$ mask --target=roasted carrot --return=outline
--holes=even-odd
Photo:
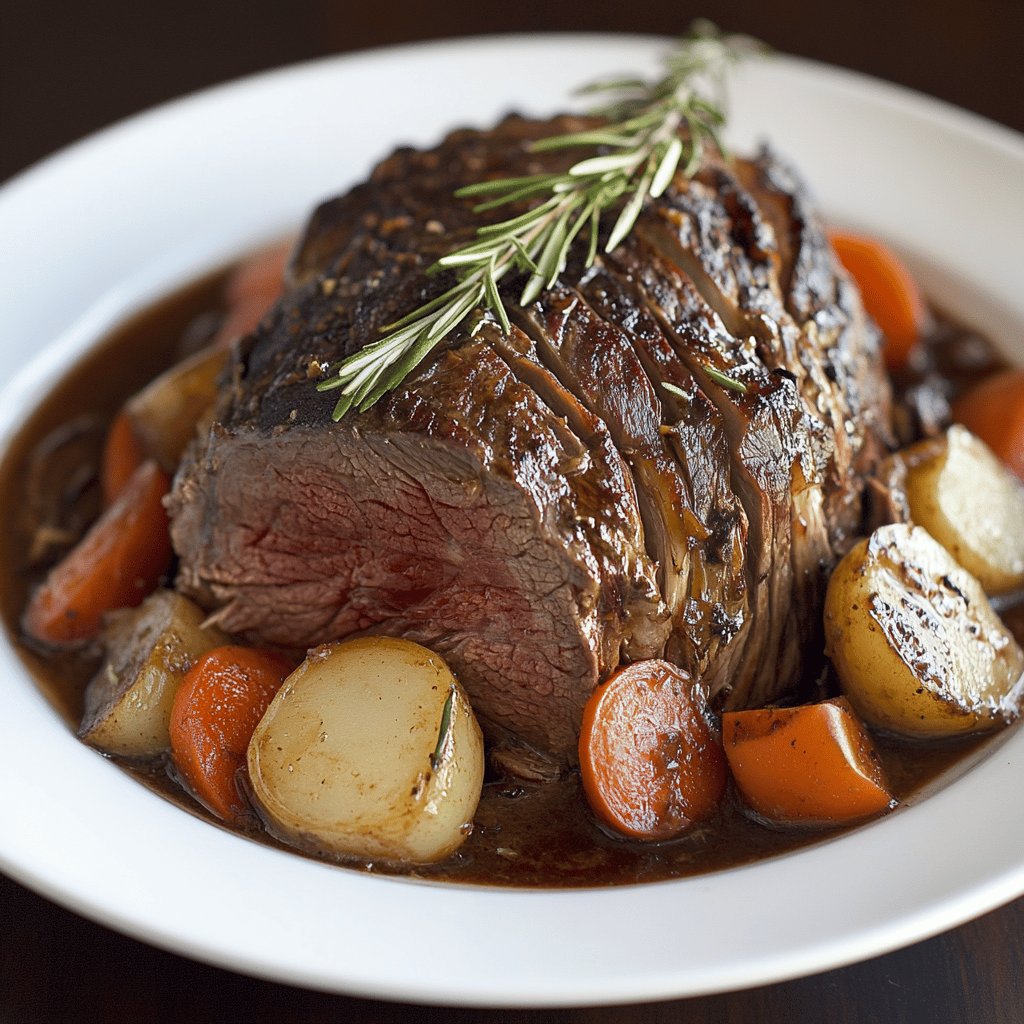
[[[858,285],[866,309],[884,334],[884,357],[889,370],[898,371],[905,367],[911,352],[920,340],[926,321],[926,308],[917,284],[895,253],[876,239],[845,233],[831,233],[830,239],[836,255]]]
[[[274,651],[228,645],[213,649],[202,656],[186,675],[175,697],[170,722],[171,751],[174,764],[183,781],[202,804],[223,820],[240,824],[251,814],[236,782],[237,773],[245,762],[248,744],[257,725],[292,667],[284,657]]]
[[[29,601],[23,622],[27,634],[53,647],[72,646],[97,636],[104,613],[116,608],[137,606],[152,591],[169,566],[172,554],[168,532],[168,521],[162,501],[170,486],[170,478],[152,461],[145,462],[135,471],[114,503],[101,516],[73,550],[51,572]]]
[[[714,813],[726,787],[727,775],[723,753],[704,717],[699,688],[685,672],[665,660],[638,661],[618,671],[594,691],[585,708],[578,747],[584,791],[593,811],[603,822],[627,836],[649,840],[669,839]]]
[[[759,815],[774,822],[836,824],[857,820],[882,812],[892,805],[892,796],[887,787],[867,732],[844,697],[794,708],[770,708],[723,713],[722,721],[725,750],[732,776],[745,802]]]
[[[114,419],[109,429],[104,448],[101,467],[101,483],[104,502],[104,507],[109,507],[121,493],[135,472],[144,460],[144,453],[132,420],[124,409]]]
[[[960,397],[953,405],[953,418],[986,443],[1011,471],[1024,481],[1024,370],[1015,368],[1001,371],[983,381]]]
[[[288,241],[256,252],[238,267],[230,277],[225,287],[226,316],[213,341],[214,346],[223,347],[254,329],[281,293],[284,269],[294,243]]]

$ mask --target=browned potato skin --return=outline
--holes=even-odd
[[[977,579],[987,594],[1002,595],[1024,586],[1024,487],[982,442],[963,427],[954,424],[944,436],[919,442],[899,454],[906,468],[905,484],[911,520],[924,528],[953,555],[957,562]]]
[[[228,640],[220,630],[202,625],[205,613],[188,599],[170,590],[158,590],[137,608],[113,613],[103,634],[107,653],[103,666],[85,690],[85,712],[78,732],[82,740],[106,753],[137,759],[155,758],[169,749],[169,722],[174,698],[186,672],[202,654]]]
[[[867,723],[876,728],[914,737],[939,737],[987,730],[1016,716],[1019,683],[1024,672],[1024,653],[993,611],[979,583],[954,562],[950,554],[920,527],[897,524],[880,528],[850,551],[833,573],[826,596],[825,623],[827,651],[836,668],[842,690]]]
[[[126,409],[145,452],[158,461],[167,472],[175,472],[186,447],[210,417],[217,394],[217,383],[228,358],[225,348],[206,348],[167,370],[129,400]]]

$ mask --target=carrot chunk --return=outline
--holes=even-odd
[[[877,240],[853,234],[831,233],[830,239],[837,257],[858,285],[866,309],[884,334],[884,357],[889,370],[898,371],[905,367],[911,352],[921,338],[926,320],[926,307],[917,284],[895,253]]]
[[[594,691],[585,708],[578,747],[584,791],[593,811],[602,821],[620,833],[644,840],[664,840],[677,836],[693,824],[713,816],[725,789],[727,778],[724,755],[703,715],[703,701],[698,687],[687,674],[669,662],[654,659],[634,663],[618,671]]]
[[[256,252],[239,266],[230,277],[225,287],[225,300],[227,307],[225,318],[212,343],[215,347],[225,347],[237,338],[250,333],[259,323],[281,293],[285,266],[293,246],[293,242],[282,243]]]
[[[1024,480],[1024,370],[1015,368],[1001,371],[983,381],[960,397],[953,405],[953,418],[982,440],[1019,479]]]
[[[131,418],[123,408],[114,419],[108,432],[102,457],[101,470],[101,484],[104,502],[104,507],[109,507],[121,493],[144,460],[144,453]]]
[[[840,824],[880,813],[892,806],[892,796],[885,783],[866,730],[844,697],[794,708],[770,708],[724,713],[722,721],[725,750],[732,776],[745,802],[759,815],[774,822]]]
[[[203,655],[187,673],[175,697],[170,722],[171,756],[180,777],[200,802],[221,819],[236,824],[243,824],[252,815],[237,785],[237,774],[245,763],[247,748],[254,731],[292,667],[282,655],[269,650],[227,645],[212,649]]]
[[[170,487],[170,477],[152,461],[145,462],[134,472],[114,503],[100,516],[80,542],[55,566],[30,601],[22,623],[28,635],[54,647],[73,646],[97,636],[103,615],[114,608],[139,606],[167,570],[172,557],[167,518],[162,499]]]

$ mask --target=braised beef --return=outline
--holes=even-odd
[[[369,181],[316,211],[293,258],[286,295],[257,331],[239,346],[213,429],[180,471],[170,505],[181,588],[205,605],[224,629],[254,641],[302,647],[363,632],[403,635],[441,652],[463,681],[486,728],[571,763],[582,706],[595,685],[622,661],[664,654],[700,674],[719,703],[735,708],[783,698],[813,664],[826,575],[860,528],[865,477],[890,442],[889,394],[875,330],[835,262],[803,184],[768,152],[733,165],[712,156],[692,182],[678,177],[662,199],[648,205],[629,239],[587,271],[571,264],[555,287],[526,309],[517,305],[521,279],[502,291],[515,326],[507,337],[489,313],[471,317],[396,390],[368,411],[332,422],[333,396],[315,391],[326,367],[375,339],[380,329],[452,284],[449,277],[426,272],[435,259],[470,237],[481,216],[452,192],[474,181],[564,168],[574,155],[530,152],[530,140],[577,126],[573,118],[536,122],[510,117],[491,132],[458,131],[432,151],[400,150],[377,167]]]

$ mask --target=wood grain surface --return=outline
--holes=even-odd
[[[771,4],[726,0],[711,5],[659,2],[626,5],[616,0],[524,0],[516,5],[455,0],[435,6],[395,0],[387,5],[357,5],[341,0],[183,0],[149,3],[107,0],[84,3],[5,0],[0,10],[0,181],[63,145],[120,117],[186,92],[250,72],[310,57],[409,40],[495,32],[568,29],[677,33],[697,14],[709,14],[726,28],[752,32],[782,50],[843,65],[914,87],[1024,131],[1020,42],[1024,35],[1024,4],[1019,0],[980,0],[971,6],[946,0],[870,0],[840,5],[784,0]],[[547,1011],[484,1011],[418,1007],[325,995],[244,977],[148,947],[74,915],[0,875],[0,1024],[126,1021],[157,1024],[226,1019],[281,1024],[324,1022],[563,1022],[567,1024],[784,1022],[994,1024],[1024,1020],[1024,899],[909,949],[814,977],[714,997],[624,1007]]]

